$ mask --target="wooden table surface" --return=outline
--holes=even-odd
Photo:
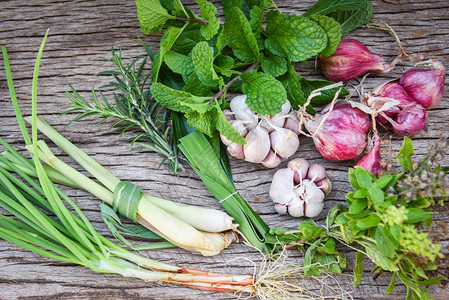
[[[106,83],[109,79],[95,74],[110,67],[98,57],[110,57],[110,49],[122,45],[124,57],[130,59],[144,53],[139,41],[139,36],[156,51],[160,35],[145,36],[140,31],[134,1],[99,0],[95,1],[37,0],[1,0],[0,5],[0,44],[7,44],[17,94],[24,114],[29,116],[31,109],[31,81],[36,54],[46,29],[50,30],[41,65],[38,93],[38,112],[64,135],[120,178],[137,184],[150,194],[185,203],[203,205],[220,209],[220,205],[210,194],[193,171],[188,168],[176,178],[166,166],[158,169],[161,156],[145,151],[129,152],[129,145],[114,132],[106,132],[107,124],[95,127],[96,118],[64,127],[73,116],[60,116],[61,108],[69,103],[63,94],[70,83],[89,100],[89,90]],[[26,251],[0,239],[0,299],[199,299],[232,299],[236,295],[212,293],[163,284],[148,283],[135,279],[126,279],[116,275],[97,274],[87,268],[54,261]],[[375,23],[386,22],[395,28],[408,53],[422,53],[425,58],[436,58],[449,68],[449,3],[444,0],[373,0]],[[261,254],[242,243],[232,245],[221,254],[213,257],[203,257],[191,254],[181,249],[171,249],[141,253],[164,262],[214,271],[244,274],[254,273],[253,262],[261,262]],[[270,226],[293,228],[302,220],[277,215],[267,193],[274,170],[266,170],[262,166],[230,159],[237,188],[242,195]],[[390,296],[383,294],[391,275],[383,274],[375,280],[370,272],[371,263],[364,264],[364,272],[361,284],[352,288],[351,272],[355,253],[342,248],[348,257],[348,267],[344,275],[336,277],[341,285],[350,292],[355,299],[404,299],[406,291],[400,284]],[[322,164],[329,169],[329,176],[333,183],[333,190],[326,200],[325,211],[337,202],[344,203],[345,195],[350,189],[346,174],[353,161],[336,163],[327,161],[320,157],[309,138],[300,137],[301,144],[296,155]],[[2,61],[0,67],[0,136],[22,151],[23,145],[10,100]],[[437,107],[429,112],[429,130],[414,137],[416,153],[423,153],[429,144],[448,131],[449,115],[448,86],[446,81],[445,97]],[[356,30],[348,36],[362,40],[373,52],[381,53],[389,63],[398,52],[394,39],[386,33],[364,28]],[[99,201],[85,192],[65,189],[101,233],[110,236],[100,218]],[[372,74],[366,81],[366,87],[370,88],[383,81],[398,77],[411,64],[401,64],[389,74]],[[280,9],[286,13],[303,13],[315,0],[294,1],[277,1]],[[296,65],[298,72],[308,77],[323,78],[312,61]],[[436,299],[449,299],[449,290],[442,287],[432,287],[431,292]],[[449,205],[444,205],[434,216],[434,220],[448,220]],[[288,260],[300,263],[302,255],[298,250],[290,250]],[[393,149],[400,148],[400,137],[392,137]],[[447,256],[449,242],[443,239],[442,244]],[[197,12],[197,6],[190,0],[187,6]],[[326,213],[322,213],[316,222],[321,222]],[[385,132],[382,137],[389,138]]]

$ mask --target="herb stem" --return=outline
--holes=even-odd
[[[245,70],[230,81],[216,94],[214,96],[209,102],[209,106],[210,105],[217,99],[223,95],[240,77],[242,75],[256,68],[259,64],[259,62],[254,62],[249,68]]]
[[[207,20],[196,19],[190,18],[176,17],[176,20],[184,21],[189,22],[200,23],[207,24],[210,22]]]

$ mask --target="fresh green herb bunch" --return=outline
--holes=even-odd
[[[251,109],[260,114],[274,115],[281,111],[281,107],[288,99],[295,110],[304,104],[311,91],[330,84],[332,82],[321,80],[308,80],[301,77],[295,72],[295,63],[304,61],[316,55],[332,55],[339,43],[342,35],[363,25],[371,19],[373,11],[372,5],[369,0],[358,0],[340,1],[320,0],[302,16],[282,14],[272,0],[240,1],[222,1],[225,19],[223,24],[216,16],[217,9],[213,4],[205,0],[197,0],[200,10],[200,17],[184,6],[179,1],[137,0],[137,9],[142,31],[146,33],[158,32],[166,28],[162,36],[159,50],[153,62],[151,74],[152,81],[151,92],[156,100],[165,107],[184,114],[190,126],[211,137],[216,129],[233,142],[244,145],[245,141],[224,117],[222,110],[226,105],[224,98],[228,90],[241,92],[247,95],[246,102]],[[163,65],[169,66],[171,77],[182,82],[181,92],[160,82],[160,70]],[[337,89],[332,89],[313,99],[310,106],[322,106],[331,101]],[[344,90],[339,94],[344,96],[348,92]],[[266,26],[262,26],[265,17]]]
[[[121,136],[130,129],[137,129],[140,133],[127,140],[132,143],[133,149],[145,148],[163,155],[165,158],[161,165],[167,160],[172,171],[176,174],[180,168],[177,148],[170,131],[169,112],[166,108],[160,106],[151,96],[148,86],[150,74],[146,69],[147,58],[143,55],[135,59],[128,65],[123,64],[121,48],[118,54],[112,48],[112,58],[105,60],[111,63],[116,69],[101,72],[97,75],[111,75],[114,81],[100,88],[98,92],[92,89],[93,105],[88,102],[70,85],[70,91],[66,91],[66,97],[73,103],[65,108],[65,113],[79,113],[71,122],[80,120],[92,116],[98,116],[103,117],[99,124],[109,119],[116,119],[109,129],[121,130]],[[104,95],[101,89],[114,88],[113,96],[115,103],[111,103]]]
[[[420,201],[411,201],[403,190],[399,183],[403,181],[407,173],[385,174],[377,178],[370,172],[360,167],[350,168],[348,173],[351,185],[354,191],[347,194],[346,199],[349,209],[339,203],[329,210],[325,226],[319,226],[310,221],[302,222],[296,231],[286,231],[278,228],[271,230],[268,239],[288,245],[301,244],[300,248],[305,251],[305,265],[315,269],[313,275],[321,270],[342,272],[338,267],[317,268],[314,263],[318,262],[322,265],[326,265],[326,261],[342,268],[340,258],[341,254],[333,249],[336,240],[357,250],[354,272],[354,285],[359,284],[363,271],[362,262],[365,255],[376,264],[373,271],[376,275],[386,271],[394,273],[386,293],[392,292],[397,276],[406,285],[408,294],[406,299],[428,299],[425,286],[438,283],[444,278],[438,278],[428,279],[425,272],[436,269],[435,259],[444,257],[441,251],[441,245],[431,239],[427,232],[423,232],[421,228],[430,225],[432,221],[432,208],[434,191],[427,195],[420,195]],[[414,163],[411,158],[413,151],[413,146],[410,139],[405,138],[403,146],[396,159],[406,171],[418,170],[413,168]],[[435,157],[432,150],[420,160],[416,166],[421,166],[421,174],[425,171],[431,174],[434,166],[438,173],[446,169],[437,164],[433,165],[427,157]],[[323,261],[323,252],[328,259]]]

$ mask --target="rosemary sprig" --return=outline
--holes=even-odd
[[[115,70],[102,71],[97,75],[111,75],[115,80],[97,90],[92,89],[93,105],[88,102],[71,86],[65,94],[72,104],[63,108],[67,111],[63,113],[79,113],[70,123],[92,116],[99,116],[103,118],[98,124],[112,118],[117,120],[110,126],[109,130],[114,129],[121,131],[121,136],[130,129],[138,129],[139,133],[128,140],[132,145],[132,150],[144,148],[162,154],[166,158],[160,163],[168,162],[173,173],[177,174],[180,168],[177,149],[171,134],[169,116],[169,111],[159,105],[152,97],[146,85],[151,73],[145,71],[147,59],[143,55],[134,60],[128,65],[123,65],[121,49],[118,54],[112,49],[112,59],[101,58],[115,65]],[[113,88],[114,104],[107,100],[101,89]]]

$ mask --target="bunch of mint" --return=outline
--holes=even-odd
[[[223,1],[224,23],[216,17],[218,7],[205,0],[197,0],[200,12],[200,17],[177,0],[137,0],[137,7],[141,28],[144,33],[158,32],[165,28],[158,52],[153,63],[151,73],[152,81],[151,92],[156,101],[171,110],[183,113],[187,119],[189,125],[210,136],[216,129],[230,140],[243,145],[245,141],[227,121],[222,112],[227,105],[224,98],[228,90],[247,94],[247,105],[257,113],[272,115],[279,113],[283,104],[289,99],[294,109],[304,104],[312,90],[331,84],[329,81],[304,79],[295,72],[295,63],[302,62],[316,55],[332,55],[339,43],[342,35],[368,22],[372,18],[373,9],[369,0],[320,0],[303,15],[282,14],[272,0],[231,0]],[[159,72],[163,63],[171,70],[170,77],[181,83],[182,89],[176,90],[158,82]],[[337,89],[329,89],[313,99],[311,106],[322,106],[331,101]],[[344,90],[339,95],[346,95],[348,91]]]

